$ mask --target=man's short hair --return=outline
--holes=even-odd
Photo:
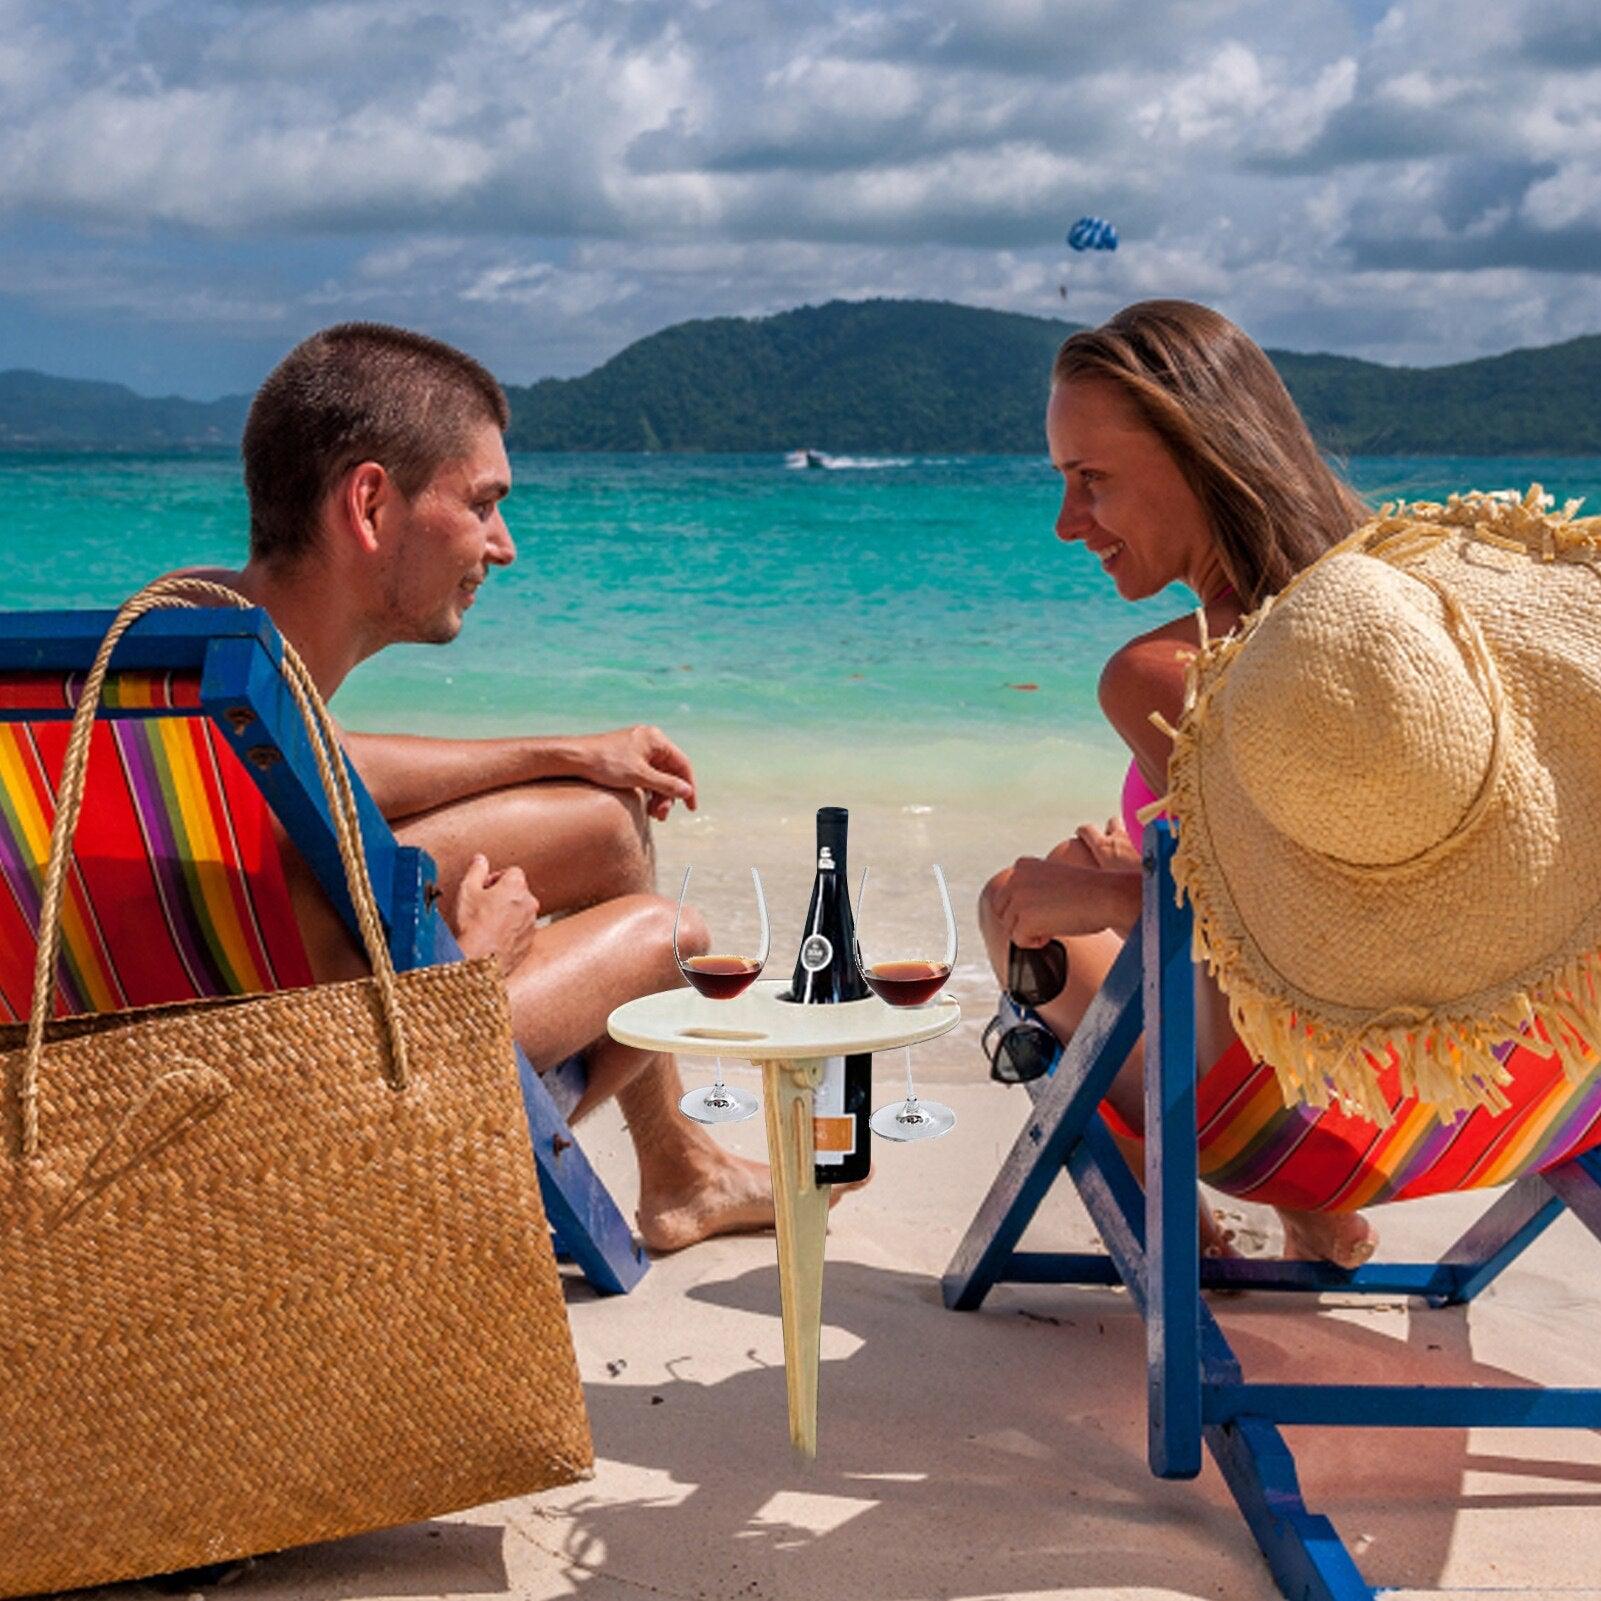
[[[266,378],[253,400],[244,429],[242,451],[250,514],[251,557],[275,563],[301,556],[315,543],[318,512],[329,489],[349,468],[368,460],[382,464],[404,496],[414,496],[447,460],[465,453],[473,427],[491,420],[504,432],[510,412],[502,387],[480,363],[441,341],[402,328],[352,321],[325,329],[299,343]]]

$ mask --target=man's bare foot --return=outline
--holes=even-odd
[[[673,1252],[717,1235],[771,1229],[776,1225],[770,1171],[768,1165],[719,1150],[714,1158],[702,1158],[683,1170],[673,1186],[643,1190],[635,1218],[644,1244],[655,1253]],[[863,1182],[831,1186],[830,1206],[836,1205],[845,1192],[862,1187]]]
[[[1276,1209],[1284,1230],[1284,1259],[1294,1261],[1321,1261],[1349,1270],[1360,1267],[1373,1256],[1379,1240],[1375,1228],[1360,1212],[1326,1213]]]

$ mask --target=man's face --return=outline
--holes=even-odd
[[[460,631],[465,613],[491,566],[506,566],[517,553],[499,508],[510,487],[510,469],[501,433],[494,423],[486,421],[471,434],[465,454],[445,462],[409,502],[397,496],[392,509],[395,520],[384,561],[384,603],[395,641],[447,643]]]

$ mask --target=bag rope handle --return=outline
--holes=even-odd
[[[122,636],[138,618],[154,610],[194,608],[196,594],[246,610],[254,604],[231,588],[207,580],[180,578],[160,579],[129,599],[121,608],[101,643],[77,701],[58,792],[37,936],[33,996],[20,1083],[21,1139],[23,1157],[36,1157],[39,1147],[38,1081],[47,1025],[57,994],[61,912],[73,842],[84,799],[90,741],[111,656]],[[360,834],[359,819],[349,773],[329,713],[304,662],[286,638],[282,642],[286,682],[302,716],[329,809],[350,897],[378,989],[390,1050],[383,1077],[393,1090],[404,1090],[408,1077],[408,1057],[393,962],[383,934]]]

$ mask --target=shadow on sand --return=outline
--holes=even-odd
[[[648,1478],[652,1491],[628,1500],[584,1486],[480,1510],[462,1521],[428,1523],[257,1561],[226,1585],[237,1601],[365,1601],[376,1596],[485,1595],[521,1589],[516,1571],[534,1561],[543,1595],[757,1598],[852,1595],[896,1601],[1148,1590],[1171,1596],[1270,1598],[1277,1592],[1211,1463],[1193,1485],[1155,1480],[1144,1463],[1144,1328],[1122,1292],[1031,1286],[998,1290],[979,1314],[947,1313],[931,1278],[845,1261],[829,1265],[818,1462],[802,1463],[788,1447],[783,1368],[757,1365],[710,1383],[696,1381],[697,1354],[689,1340],[660,1383],[631,1383],[625,1373],[587,1386],[599,1455]],[[1466,1430],[1299,1430],[1293,1432],[1309,1506],[1332,1517],[1374,1585],[1428,1588],[1439,1585],[1469,1471],[1540,1477],[1541,1488],[1473,1498],[1474,1508],[1601,1507],[1601,1466],[1470,1453]],[[1473,1359],[1466,1308],[1435,1311],[1389,1302],[1360,1323],[1294,1298],[1253,1293],[1214,1304],[1251,1379],[1391,1383],[1524,1384],[1522,1377]],[[778,1305],[777,1270],[766,1267],[692,1289],[691,1301],[770,1318]]]

